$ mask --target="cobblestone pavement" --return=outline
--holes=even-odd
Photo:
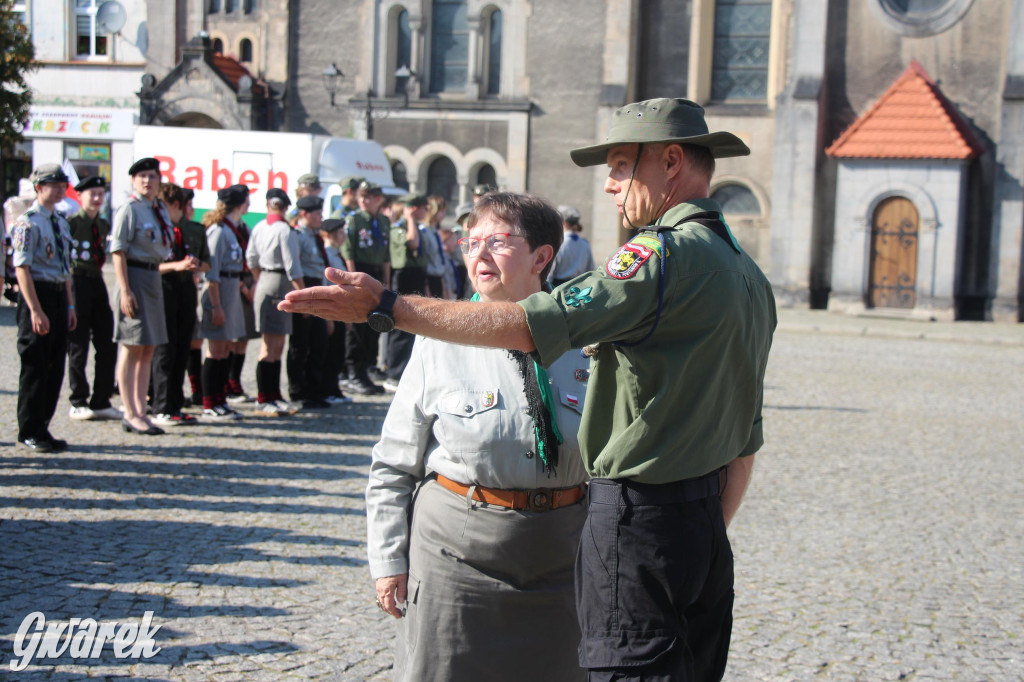
[[[767,445],[758,457],[754,481],[731,531],[737,560],[735,627],[727,680],[1021,680],[1024,667],[1024,478],[1020,471],[1024,424],[1024,327],[854,319],[807,311],[783,311],[769,372],[765,412]],[[112,423],[68,422],[66,401],[61,403],[52,431],[73,444],[66,454],[37,455],[14,445],[18,365],[13,309],[1,308],[0,324],[0,678],[54,680],[86,678],[193,680],[389,680],[392,626],[375,607],[364,555],[363,487],[370,453],[388,404],[387,397],[367,399],[323,413],[180,428],[161,438],[127,436]],[[151,610],[160,652],[148,661],[117,660],[107,646],[99,660],[37,659],[25,672],[11,673],[15,631],[33,610],[53,620],[80,618],[137,622]],[[255,345],[251,344],[247,385],[252,387]]]

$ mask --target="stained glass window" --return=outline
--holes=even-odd
[[[767,96],[771,15],[771,0],[716,0],[711,93],[712,101],[763,101]]]
[[[502,25],[502,14],[500,10],[493,10],[489,16],[488,39],[487,86],[486,91],[488,95],[498,95],[500,87],[501,57]]]
[[[469,49],[469,34],[467,18],[467,0],[434,0],[431,22],[431,39],[430,92],[437,93],[464,90],[468,79]]]

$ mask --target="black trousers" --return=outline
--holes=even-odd
[[[323,389],[325,382],[324,377],[327,348],[327,327],[324,319],[311,315],[293,314],[292,319],[292,333],[290,337],[286,361],[290,400],[296,401],[324,399],[325,395]],[[304,277],[305,287],[320,286],[323,282],[318,278]]]
[[[340,389],[338,381],[340,374],[345,368],[346,326],[344,322],[334,321],[334,331],[328,336],[325,363],[326,370],[322,376],[322,392],[324,396],[341,397],[343,393]]]
[[[395,329],[389,333],[387,340],[386,375],[396,381],[400,379],[410,359],[415,335],[399,329]],[[425,268],[403,268],[392,272],[392,289],[403,295],[425,295],[427,280]]]
[[[57,406],[64,376],[68,339],[68,301],[65,285],[36,281],[35,286],[37,298],[44,313],[49,320],[49,332],[44,335],[35,334],[32,329],[31,313],[23,295],[19,295],[16,315],[18,327],[17,348],[21,361],[17,414],[19,430],[18,440],[30,438],[46,439],[49,434],[49,425]]]
[[[348,326],[346,336],[345,361],[350,371],[364,369],[377,363],[379,333],[375,332],[365,323],[357,323]],[[356,262],[356,271],[367,273],[383,283],[383,270],[381,266],[367,264]]]
[[[192,339],[197,319],[197,290],[190,272],[187,280],[176,273],[162,276],[165,318],[169,341],[154,348],[151,375],[152,407],[154,414],[178,414],[184,406],[183,386]]]
[[[715,472],[707,477],[663,485],[647,485],[604,479],[591,480],[589,514],[581,536],[576,565],[576,601],[582,636],[579,652],[580,667],[590,669],[590,680],[643,680],[647,682],[719,681],[724,675],[732,629],[733,581],[733,556],[725,528]]]
[[[95,410],[111,407],[110,399],[113,394],[117,346],[113,340],[114,326],[108,291],[102,277],[77,275],[72,278],[76,309],[77,327],[68,333],[68,369],[71,405],[78,407],[88,407]],[[90,388],[86,373],[90,340],[94,350],[94,382],[90,399]]]

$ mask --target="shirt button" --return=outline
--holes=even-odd
[[[524,453],[524,455],[527,459],[531,459],[534,457],[534,453],[531,451],[527,451],[529,452]]]
[[[473,411],[473,407],[469,405],[464,406],[464,410],[466,413],[470,413]]]

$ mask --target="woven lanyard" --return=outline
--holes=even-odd
[[[558,443],[562,444],[564,440],[557,425],[554,401],[550,386],[550,381],[547,371],[534,360],[532,360],[535,375],[544,407],[548,415],[550,425]],[[539,426],[535,420],[534,427],[535,441],[538,455],[546,467],[550,467],[549,454],[546,450],[544,439]],[[470,300],[475,303],[480,301],[480,293],[474,293]]]
[[[63,236],[61,232],[59,222],[55,213],[51,213],[50,218],[54,239],[56,256],[60,260],[61,274],[67,274],[70,269],[70,265],[69,261],[65,256],[65,251],[63,241]]]

